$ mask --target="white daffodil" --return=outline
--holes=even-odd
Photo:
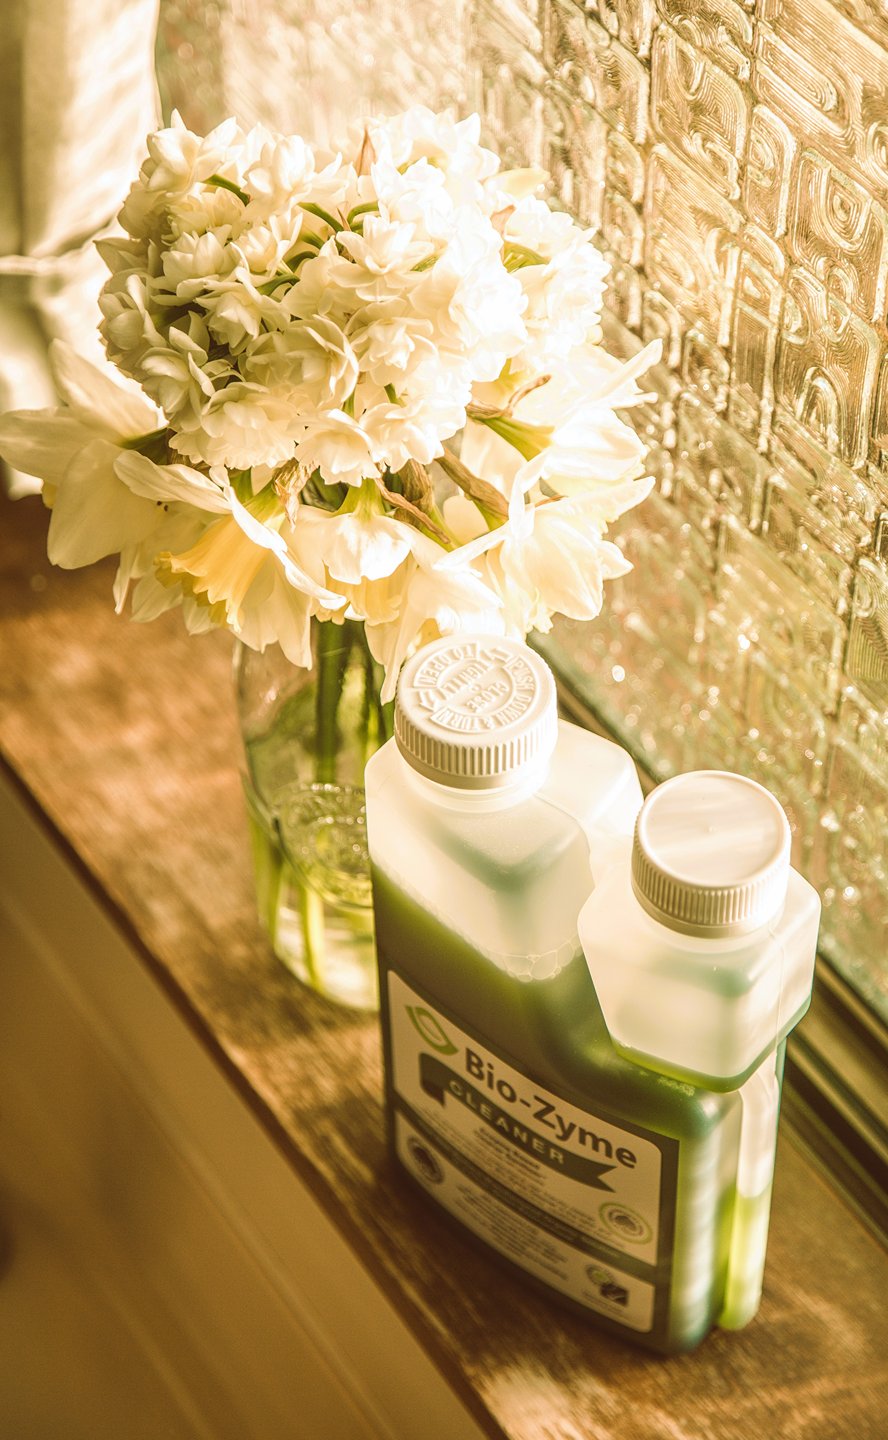
[[[372,164],[370,175],[373,188],[379,202],[396,221],[412,224],[428,237],[434,246],[449,240],[454,231],[456,207],[452,196],[448,193],[444,173],[424,158],[420,158],[403,171],[386,158]]]
[[[341,409],[335,408],[327,410],[320,409],[299,416],[303,430],[296,447],[297,459],[309,472],[317,468],[326,482],[360,485],[363,479],[376,471],[373,442],[370,436],[354,418]]]
[[[360,371],[359,362],[351,343],[337,323],[328,317],[319,316],[312,320],[295,322],[283,332],[268,335],[250,350],[249,362],[252,373],[265,364],[268,375],[274,374],[274,363],[283,359],[289,370],[292,384],[304,392],[304,403],[308,406],[328,406],[334,409],[340,409],[356,389]]]
[[[65,569],[92,563],[118,551],[130,541],[142,541],[160,523],[156,503],[134,494],[115,474],[115,463],[127,446],[157,432],[164,422],[156,409],[141,395],[122,386],[59,340],[50,349],[56,385],[65,406],[51,411],[12,412],[0,418],[0,452],[11,465],[44,481],[44,499],[52,507],[48,543],[49,559]]]
[[[526,490],[516,483],[511,494],[507,523],[477,538],[438,562],[440,570],[488,558],[486,577],[501,597],[505,622],[516,633],[549,629],[553,612],[581,621],[599,615],[603,601],[603,583],[632,569],[617,546],[604,539],[607,523],[641,502],[650,492],[654,482],[649,478],[568,499],[527,503]]]
[[[434,365],[437,355],[431,322],[400,313],[393,313],[387,306],[370,306],[362,313],[360,327],[353,328],[350,338],[361,367],[371,382],[381,389],[390,386],[397,391],[410,384],[412,372],[423,362]]]
[[[255,216],[268,217],[302,198],[309,198],[317,175],[314,151],[300,136],[292,135],[277,139],[270,136],[261,149],[259,156],[245,171],[244,186],[250,197],[250,210]]]
[[[287,519],[275,495],[249,508],[230,495],[230,515],[211,523],[187,552],[160,556],[157,567],[160,579],[179,586],[199,604],[213,611],[215,623],[224,623],[253,648],[261,649],[276,640],[292,663],[303,666],[310,665],[309,621],[314,608],[319,605],[332,612],[341,609],[346,602],[296,562],[284,534]]]
[[[156,561],[159,554],[187,549],[196,542],[207,523],[206,515],[187,507],[158,507],[158,523],[143,540],[131,539],[121,547],[119,562],[113,586],[115,611],[122,614],[129,599],[131,618],[141,622],[153,619],[181,602],[181,598],[168,586],[161,585],[157,579]]]
[[[416,225],[395,221],[382,213],[366,215],[361,233],[350,232],[339,235],[339,245],[354,263],[354,278],[352,282],[356,297],[364,304],[382,300],[391,294],[402,295],[409,289],[416,267],[434,255],[434,249],[427,238],[416,238]]]
[[[294,541],[298,555],[305,556],[307,549],[323,563],[332,588],[360,586],[363,580],[376,581],[388,577],[398,568],[412,551],[417,532],[401,521],[385,513],[381,494],[373,480],[365,480],[362,484],[351,488],[340,510],[332,514],[307,505],[298,506],[292,518]]]
[[[499,556],[506,583],[504,602],[507,614],[525,608],[523,615],[514,614],[521,630],[549,630],[553,612],[581,621],[596,618],[603,605],[603,582],[626,573],[632,568],[616,545],[604,539],[598,495],[585,495],[525,507],[524,524],[511,530],[503,540]],[[640,503],[650,491],[653,481],[640,481],[632,487],[630,504]]]
[[[64,407],[50,414],[12,415],[0,420],[0,449],[17,468],[41,476],[50,506],[49,556],[65,566],[119,553],[114,599],[144,619],[180,603],[189,631],[224,624],[258,649],[278,638],[295,664],[307,664],[309,617],[363,619],[372,647],[387,666],[387,695],[409,648],[434,635],[465,628],[522,633],[558,611],[581,618],[598,612],[604,582],[625,564],[604,535],[608,522],[647,493],[640,441],[621,413],[643,398],[637,379],[658,354],[654,345],[622,364],[601,349],[599,316],[607,265],[582,227],[541,200],[542,171],[501,172],[495,155],[481,146],[478,116],[460,120],[421,107],[355,126],[345,151],[327,156],[298,138],[228,121],[201,138],[178,118],[148,138],[148,156],[120,214],[125,236],[101,243],[109,277],[100,299],[108,357],[161,408],[117,386],[69,352],[56,352]],[[412,497],[430,496],[444,476],[455,490],[426,524]]]
[[[169,299],[170,304],[187,303],[204,292],[211,280],[230,274],[236,265],[236,257],[229,247],[230,229],[226,226],[220,230],[207,230],[194,234],[183,234],[162,255],[163,289],[155,288],[155,296]]]
[[[230,510],[230,487],[218,484],[205,475],[182,465],[158,465],[148,457],[135,451],[121,450],[113,461],[114,472],[134,498],[150,502],[151,525],[147,524],[149,509],[143,505],[141,515],[146,519],[143,526],[131,525],[127,533],[120,532],[109,553],[120,552],[120,560],[114,584],[116,611],[122,611],[133,579],[145,576],[152,571],[156,555],[162,551],[192,545],[206,522],[202,513],[216,514]],[[65,488],[71,492],[63,498],[62,522],[69,507],[76,514],[89,514],[101,496],[93,497],[91,504],[79,504],[73,478]],[[68,547],[77,531],[73,518],[63,529]]]
[[[385,667],[386,677],[381,694],[383,702],[393,699],[400,667],[412,650],[438,636],[463,631],[490,634],[504,633],[504,624],[501,601],[494,591],[472,570],[467,562],[460,563],[460,552],[442,556],[441,547],[417,532],[404,581],[402,604],[396,620],[381,624],[367,623],[366,632],[371,654]]]
[[[645,447],[633,429],[617,417],[615,408],[623,409],[645,398],[637,388],[636,378],[660,357],[661,344],[655,340],[630,361],[622,363],[591,349],[577,357],[574,371],[548,376],[511,407],[485,414],[482,409],[474,412],[476,418],[523,457],[527,463],[514,473],[514,482],[525,492],[532,483],[544,482],[549,490],[561,495],[579,494],[592,486],[616,484],[629,474],[639,474]]]
[[[395,167],[404,168],[424,159],[441,168],[448,191],[458,203],[482,204],[483,196],[481,183],[497,171],[499,163],[496,155],[479,144],[480,118],[475,114],[458,121],[449,113],[435,113],[423,106],[416,106],[400,115],[384,120],[371,120],[367,127],[376,155],[390,158]]]
[[[179,427],[170,440],[171,448],[188,459],[211,467],[220,465],[232,470],[246,470],[256,465],[279,466],[291,458],[295,449],[292,434],[294,418],[288,397],[267,390],[254,384],[234,383],[217,390],[193,418],[179,418]]]
[[[235,119],[229,118],[204,137],[187,130],[178,113],[174,112],[170,126],[152,133],[147,139],[148,157],[142,165],[139,177],[127,196],[118,218],[126,232],[136,238],[151,238],[163,233],[172,204],[201,188],[210,176],[221,176],[236,185],[239,175],[239,165],[244,136]]]
[[[396,473],[412,459],[426,466],[442,453],[442,440],[460,429],[465,419],[465,404],[443,392],[433,400],[423,398],[398,404],[386,402],[372,407],[361,415],[361,425],[370,438],[375,458]]]
[[[500,258],[499,237],[485,217],[471,213],[463,218],[451,242],[433,267],[421,274],[410,298],[415,314],[431,320],[440,351],[453,352],[470,365],[475,381],[495,380],[506,361],[526,343],[527,333],[522,316],[527,302],[518,279],[506,271]]]

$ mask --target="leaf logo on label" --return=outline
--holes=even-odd
[[[427,1008],[406,1006],[407,1013],[412,1023],[422,1038],[429,1046],[440,1054],[451,1055],[457,1053],[458,1046],[454,1045],[436,1017]]]

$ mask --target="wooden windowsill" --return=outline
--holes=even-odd
[[[154,978],[344,1238],[360,1265],[400,1314],[455,1394],[495,1440],[654,1440],[744,1440],[757,1434],[830,1440],[881,1436],[888,1407],[888,1267],[884,1251],[785,1130],[781,1137],[764,1301],[758,1318],[741,1334],[714,1333],[695,1354],[664,1361],[616,1341],[524,1288],[468,1245],[402,1183],[385,1156],[379,1048],[376,1021],[329,1005],[294,982],[271,954],[255,917],[231,678],[231,643],[224,634],[189,639],[176,612],[144,628],[113,614],[109,564],[76,573],[53,570],[45,559],[46,512],[34,498],[0,505],[3,564],[0,586],[0,748],[6,768]]]

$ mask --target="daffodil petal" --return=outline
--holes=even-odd
[[[52,484],[60,483],[75,455],[96,437],[95,429],[87,426],[75,416],[47,410],[11,412],[0,418],[0,454],[13,468]]]
[[[231,508],[231,494],[205,475],[183,464],[157,465],[147,457],[135,451],[121,451],[115,464],[115,472],[134,494],[147,498],[164,502],[183,502],[213,513],[226,514]]]
[[[48,555],[51,562],[63,568],[78,568],[123,550],[127,545],[144,540],[157,523],[157,505],[146,499],[134,495],[115,475],[114,463],[119,452],[117,446],[106,440],[94,440],[76,455],[60,483],[51,515],[48,536]]]
[[[272,529],[256,519],[232,492],[230,498],[231,514],[244,533],[257,545],[274,552],[290,584],[297,589],[317,600],[328,609],[339,610],[345,603],[344,597],[336,594],[314,580],[294,560],[283,537],[278,530]]]
[[[98,424],[109,434],[121,439],[134,438],[157,429],[162,422],[160,412],[138,391],[125,389],[107,374],[80,355],[66,342],[55,340],[50,347],[50,357],[57,387],[62,397],[75,413],[94,428]]]

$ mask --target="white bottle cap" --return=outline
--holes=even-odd
[[[644,804],[637,820],[632,857],[632,887],[640,905],[660,923],[686,934],[710,938],[742,935],[764,926],[780,914],[785,901],[790,869],[790,829],[785,813],[776,798],[762,786],[742,776],[721,771],[696,771],[674,777],[654,790]]]
[[[406,761],[423,776],[456,789],[490,790],[506,786],[548,764],[557,739],[557,701],[553,675],[544,661],[521,641],[503,637],[456,635],[435,640],[405,662],[398,684],[395,717],[395,740]]]

